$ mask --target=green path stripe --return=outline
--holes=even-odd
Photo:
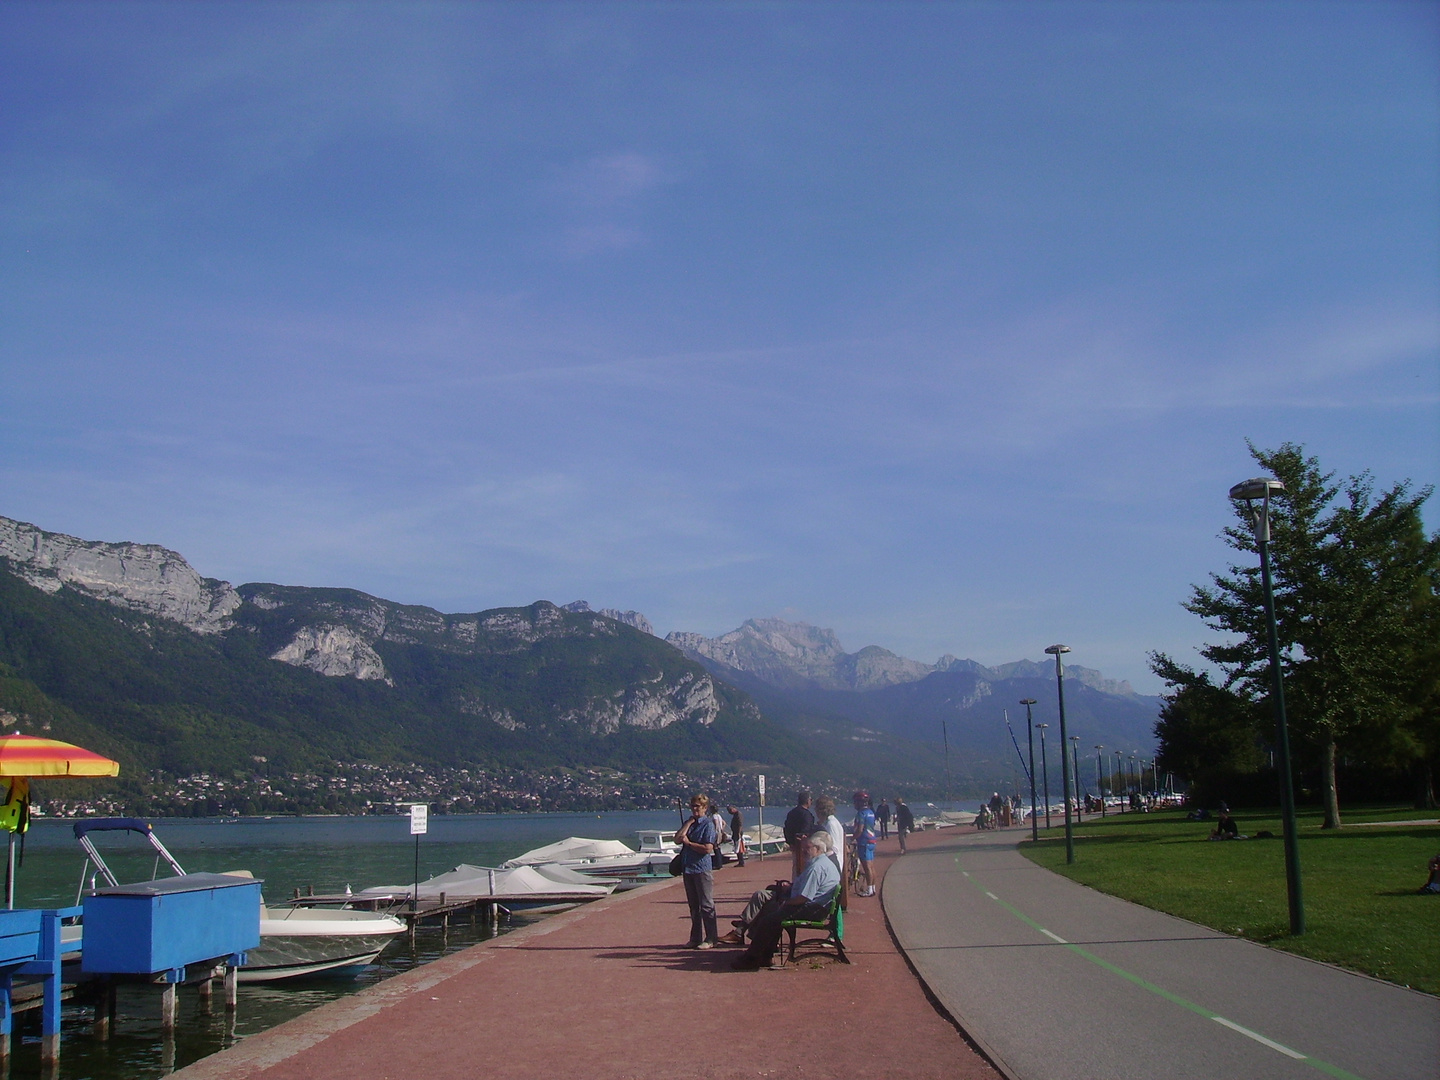
[[[1339,1080],[1363,1080],[1355,1074],[1284,1046],[1226,1019],[1211,1011],[1119,967],[1080,946],[1058,937],[1012,905],[980,885],[968,872],[960,868],[960,857],[958,853],[954,856],[957,869],[983,893],[1021,922],[1042,935],[1053,940],[1066,949],[1109,972],[1138,986],[1172,1003],[1254,1039],[1277,1051],[1301,1060],[1322,1072]]]

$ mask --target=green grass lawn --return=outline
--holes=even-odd
[[[1437,818],[1440,814],[1389,807],[1342,811],[1343,829],[1324,832],[1319,811],[1301,811],[1299,848],[1307,928],[1303,937],[1290,937],[1280,816],[1236,813],[1241,833],[1273,832],[1276,838],[1223,843],[1206,841],[1212,822],[1188,822],[1179,811],[1087,817],[1075,827],[1075,864],[1066,866],[1062,818],[1038,843],[1024,842],[1019,849],[1035,862],[1093,888],[1222,931],[1433,994],[1440,994],[1440,895],[1419,895],[1429,858],[1440,852],[1440,825],[1366,826],[1368,822]]]

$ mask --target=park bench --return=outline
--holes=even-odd
[[[794,963],[797,947],[797,931],[804,929],[827,931],[824,938],[810,938],[798,944],[830,945],[834,947],[839,958],[845,965],[850,963],[843,944],[843,912],[840,906],[840,894],[841,890],[837,889],[824,918],[818,919],[785,918],[781,923],[781,929],[788,935],[789,949],[788,961]],[[783,960],[785,956],[783,944],[781,954]]]

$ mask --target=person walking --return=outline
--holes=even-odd
[[[737,806],[728,804],[727,809],[730,815],[730,830],[734,856],[738,867],[744,867],[746,862],[746,851],[743,815]]]
[[[880,805],[875,809],[875,814],[879,828],[879,838],[883,840],[889,838],[889,825],[891,818],[891,809],[887,801],[882,798]]]
[[[907,852],[906,840],[907,834],[914,830],[914,818],[911,810],[902,798],[897,797],[895,812],[897,827],[897,833],[901,855]]]
[[[783,828],[784,836],[792,854],[792,871],[791,880],[798,879],[806,864],[808,836],[815,831],[816,821],[811,808],[811,794],[808,790],[802,789],[796,792],[796,804],[789,812],[785,820]]]
[[[719,844],[713,822],[708,815],[709,798],[701,793],[692,798],[690,807],[692,816],[675,834],[674,841],[681,846],[682,875],[691,918],[690,948],[711,949],[717,942],[718,934],[713,896],[713,877],[711,856]]]

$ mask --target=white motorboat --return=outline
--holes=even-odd
[[[531,850],[504,863],[503,868],[546,865],[554,865],[588,875],[628,878],[665,873],[669,862],[677,849],[672,845],[668,850],[656,839],[653,847],[637,851],[619,840],[599,840],[577,837],[570,837],[558,842]],[[653,831],[658,838],[664,831]]]
[[[327,909],[276,909],[267,907],[262,900],[260,914],[260,945],[246,952],[246,963],[239,969],[238,980],[247,983],[269,982],[306,975],[354,975],[375,961],[389,942],[406,927],[399,919],[373,912]],[[112,887],[120,884],[96,847],[90,833],[110,831],[133,832],[145,837],[156,853],[156,869],[162,859],[178,877],[186,873],[144,820],[131,818],[108,818],[76,822],[73,833],[88,857],[81,876],[81,895],[91,863],[95,864],[96,874]],[[248,871],[230,871],[231,876],[252,877]]]
[[[752,826],[744,830],[747,851],[752,854],[762,851],[767,854],[783,851],[787,846],[783,829],[776,825],[767,824]]]
[[[606,897],[615,890],[619,879],[602,879],[553,864],[494,868],[463,864],[452,870],[422,881],[417,885],[389,885],[366,888],[353,895],[356,904],[387,906],[408,904],[417,898],[420,906],[491,900],[512,911],[541,912],[559,910]]]

